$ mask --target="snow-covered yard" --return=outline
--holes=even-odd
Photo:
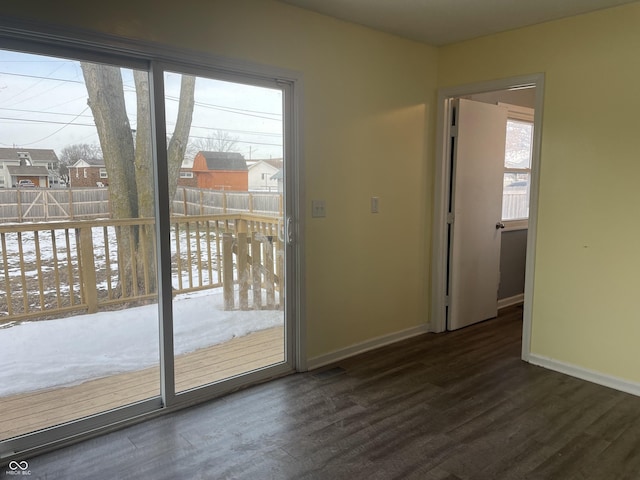
[[[43,389],[76,384],[92,379],[157,365],[159,360],[158,311],[157,304],[127,309],[51,320],[6,324],[0,326],[0,397]],[[283,325],[283,312],[279,310],[223,311],[222,289],[215,289],[210,291],[177,296],[174,301],[174,348],[176,356],[267,328]]]

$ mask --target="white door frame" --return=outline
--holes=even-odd
[[[475,94],[528,86],[536,86],[535,99],[534,131],[531,174],[529,219],[528,223],[523,324],[522,349],[522,360],[529,361],[531,328],[537,224],[542,123],[544,88],[544,73],[528,75],[438,89],[438,113],[435,175],[434,190],[434,210],[432,244],[432,277],[431,298],[432,302],[430,328],[432,332],[442,332],[446,330],[446,294],[448,253],[447,242],[447,202],[450,192],[450,163],[448,159],[450,146],[449,107],[452,98]]]

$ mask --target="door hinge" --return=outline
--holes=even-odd
[[[458,131],[458,126],[456,125],[451,125],[450,128],[450,136],[453,138],[457,137]]]
[[[450,299],[449,295],[446,295],[444,301],[444,306],[447,307],[450,305]]]
[[[454,213],[450,212],[447,214],[446,220],[447,224],[453,224],[454,222]]]

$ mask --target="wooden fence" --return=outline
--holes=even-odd
[[[53,318],[76,312],[92,313],[121,305],[157,299],[155,262],[136,261],[127,263],[127,259],[146,258],[155,259],[156,244],[154,219],[100,220],[0,226],[0,284],[7,295],[0,299],[0,324],[24,319]],[[172,286],[174,295],[222,287],[225,309],[272,309],[281,307],[281,281],[284,264],[283,248],[277,218],[249,214],[188,216],[172,216],[171,242],[172,256]],[[136,246],[124,240],[135,239]]]
[[[0,222],[26,222],[60,220],[87,219],[110,216],[108,188],[63,189],[19,188],[17,189],[0,189]]]
[[[172,204],[174,214],[193,215],[224,214],[246,212],[260,214],[276,214],[281,217],[283,209],[282,200],[282,194],[262,192],[231,192],[183,187],[179,187]]]
[[[111,217],[108,188],[44,189],[38,188],[0,189],[0,222],[29,222],[59,220],[81,220]],[[172,204],[173,212],[180,215],[205,215],[247,212],[282,216],[282,195],[277,193],[227,192],[179,186]]]

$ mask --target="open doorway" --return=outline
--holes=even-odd
[[[542,74],[445,89],[439,92],[438,152],[436,167],[432,286],[432,329],[437,332],[456,328],[496,316],[498,307],[524,303],[522,359],[528,359],[533,289],[536,223],[543,84],[544,78]],[[463,138],[476,137],[482,144],[487,138],[502,134],[494,143],[502,148],[491,150],[484,158],[493,158],[492,181],[479,187],[478,172],[484,176],[485,165],[477,143],[457,144]],[[506,132],[522,137],[531,132],[527,161],[522,161],[523,152],[512,151],[505,159]],[[470,321],[468,309],[483,309]],[[488,128],[485,114],[493,117],[494,129]],[[482,294],[490,300],[483,305],[475,303]],[[458,154],[465,154],[472,159],[458,162]],[[487,212],[481,205],[493,204],[493,212]],[[466,125],[460,123],[463,115],[472,118]],[[489,190],[491,199],[477,200]],[[477,235],[479,224],[483,230],[484,240]],[[466,202],[465,212],[458,208]],[[506,242],[501,249],[503,235]],[[475,246],[479,242],[485,242],[479,247]],[[494,267],[495,273],[488,272]]]

